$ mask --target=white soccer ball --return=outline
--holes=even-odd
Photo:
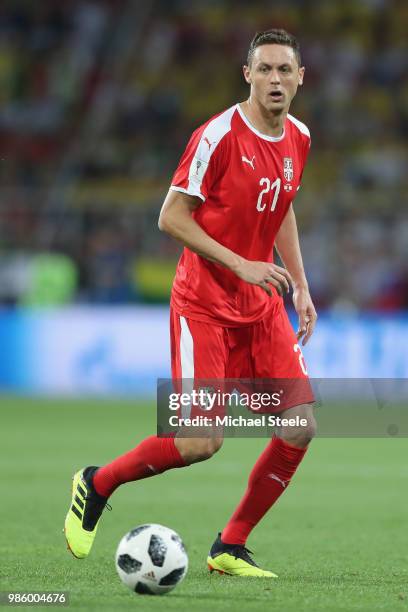
[[[188,567],[188,557],[183,543],[179,535],[174,531],[164,526],[157,524],[145,524],[131,530],[122,538],[117,549],[115,558],[117,571],[122,582],[133,591],[140,594],[164,594],[175,588],[185,577]]]

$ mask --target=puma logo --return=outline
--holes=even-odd
[[[255,169],[254,164],[255,158],[255,154],[250,160],[244,156],[242,156],[242,161],[245,163],[249,164],[252,168],[254,171]]]
[[[283,488],[286,488],[287,482],[284,481],[274,474],[273,473],[269,473],[271,474],[268,474],[268,477],[274,480],[275,480],[281,484]]]
[[[204,137],[203,140],[204,143],[205,141],[208,146],[210,150],[213,143],[209,141],[210,140],[206,137]]]

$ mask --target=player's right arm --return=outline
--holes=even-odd
[[[191,250],[208,260],[219,264],[229,269],[241,279],[249,283],[262,287],[268,295],[272,295],[270,284],[274,286],[280,295],[289,291],[290,276],[286,269],[268,262],[251,261],[247,260],[210,237],[193,218],[192,213],[196,207],[202,204],[201,198],[174,190],[170,190],[164,202],[159,219],[159,229],[167,233]]]

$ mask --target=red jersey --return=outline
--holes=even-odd
[[[272,262],[275,237],[299,187],[310,144],[310,133],[305,125],[288,114],[281,137],[273,137],[261,133],[251,124],[238,104],[206,122],[193,133],[172,180],[171,189],[201,198],[202,204],[193,211],[193,217],[206,233],[218,242],[248,260]],[[231,327],[249,325],[263,318],[280,297],[274,289],[272,298],[260,287],[241,280],[234,273],[220,265],[209,261],[185,247],[177,267],[170,304],[181,315],[196,320]]]

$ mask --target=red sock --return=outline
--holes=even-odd
[[[286,488],[306,452],[307,448],[300,449],[289,444],[279,437],[274,437],[257,460],[249,476],[248,487],[238,506],[223,531],[221,536],[224,543],[244,545],[250,533],[270,508],[277,500]]]
[[[141,479],[146,478],[173,468],[182,467],[186,465],[178,450],[175,445],[175,438],[159,438],[155,436],[150,436],[141,442],[137,447],[113,460],[112,462],[98,469],[93,479],[94,486],[98,494],[108,498],[117,487],[124,483]]]

